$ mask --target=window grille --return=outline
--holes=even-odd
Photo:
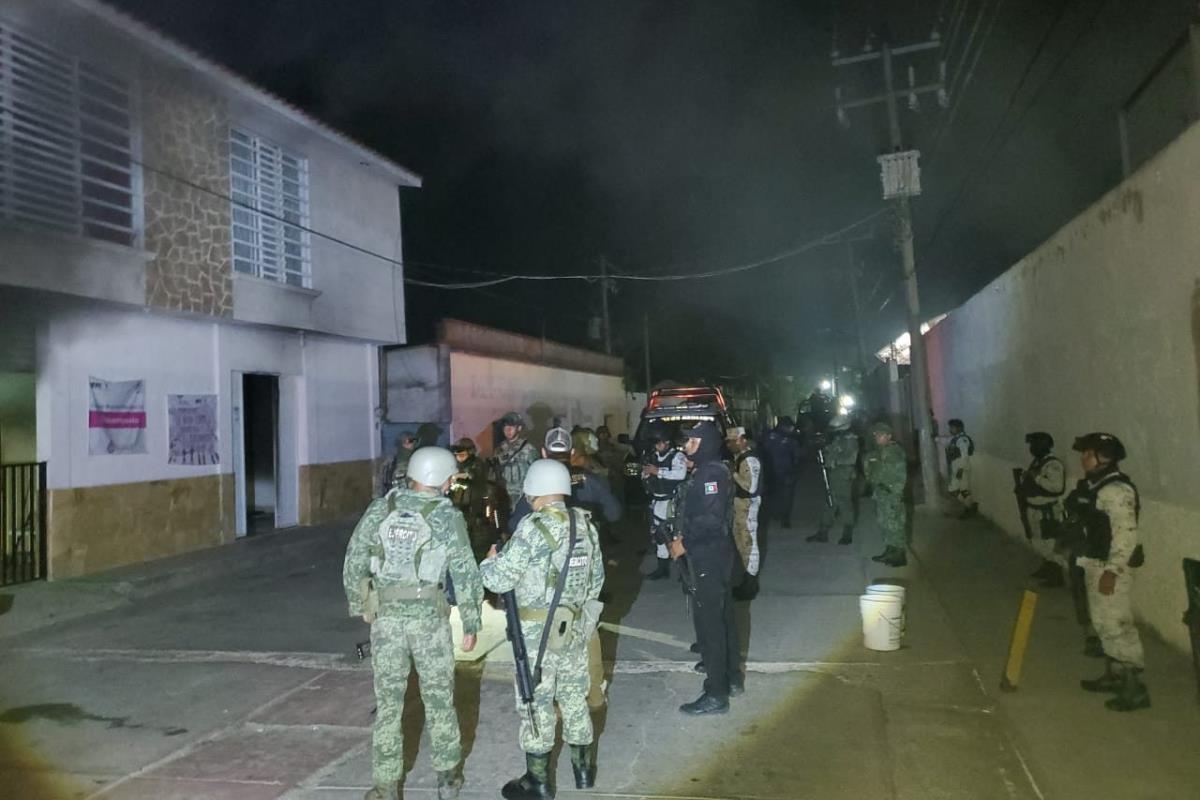
[[[232,240],[234,267],[238,272],[303,287],[311,286],[311,258],[308,225],[308,165],[306,160],[260,137],[234,128],[231,132],[231,192]]]
[[[133,246],[137,239],[140,181],[134,164],[132,97],[128,82],[0,23],[0,219]]]

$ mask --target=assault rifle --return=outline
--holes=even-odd
[[[516,683],[518,695],[525,709],[531,727],[535,736],[539,735],[537,723],[533,710],[534,693],[536,686],[523,633],[515,591],[509,591],[500,595],[506,618],[506,636],[512,647]],[[503,542],[497,544],[497,551],[502,548]]]
[[[1027,512],[1029,507],[1022,488],[1025,471],[1020,468],[1013,468],[1012,473],[1014,484],[1014,491],[1023,530],[1028,541],[1034,539],[1034,533],[1028,518]]]
[[[680,570],[680,581],[687,597],[685,604],[688,600],[695,602],[697,587],[695,577],[688,557],[686,553],[675,560]],[[669,520],[656,524],[653,528],[652,535],[656,543],[669,548],[669,544],[674,538],[672,524]]]
[[[825,499],[827,504],[830,509],[836,509],[836,504],[832,494],[827,462],[823,446],[817,448],[817,459],[820,469]]]

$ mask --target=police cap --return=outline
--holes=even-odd
[[[1120,461],[1126,457],[1125,447],[1117,437],[1111,434],[1102,432],[1092,432],[1076,438],[1073,445],[1073,450],[1081,452],[1091,450],[1102,458],[1112,461]]]

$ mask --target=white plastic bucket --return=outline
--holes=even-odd
[[[897,597],[901,604],[901,635],[905,635],[907,628],[907,616],[906,593],[905,587],[894,584],[883,583],[871,584],[866,589],[865,594],[869,596],[884,596]]]
[[[860,610],[862,618],[864,643],[866,648],[878,651],[893,651],[899,649],[902,630],[902,604],[898,596],[883,594],[865,594],[860,597]]]

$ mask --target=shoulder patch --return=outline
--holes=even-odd
[[[703,486],[705,495],[716,495],[719,491],[719,486],[718,482],[705,482]]]

